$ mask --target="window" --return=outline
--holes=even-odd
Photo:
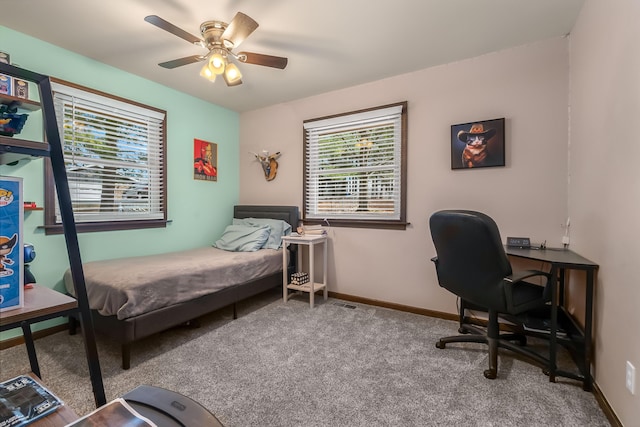
[[[166,227],[165,112],[160,110],[67,83],[56,80],[52,82],[54,103],[62,145],[74,217],[78,231],[96,231],[159,227]],[[47,234],[62,233],[61,218],[50,167],[47,161],[45,209],[45,230]]]
[[[304,219],[308,222],[328,222],[332,225],[339,226],[404,229],[406,225],[405,201],[406,187],[406,144],[407,102],[305,121],[304,180]]]

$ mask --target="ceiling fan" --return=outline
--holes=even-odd
[[[146,16],[144,20],[193,44],[206,48],[209,52],[203,55],[193,55],[157,64],[163,68],[171,69],[197,62],[206,61],[199,74],[213,82],[217,75],[222,75],[228,86],[236,86],[242,83],[242,76],[239,69],[230,59],[231,58],[243,63],[259,65],[281,69],[285,68],[288,62],[288,58],[249,52],[234,53],[233,49],[238,47],[258,26],[257,22],[247,15],[237,11],[237,13],[229,24],[215,20],[203,22],[200,26],[200,31],[202,38],[193,35],[155,15]]]

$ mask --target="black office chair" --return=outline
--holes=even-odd
[[[489,369],[484,371],[485,378],[494,379],[497,375],[497,359],[499,347],[505,348],[527,357],[546,368],[549,360],[525,347],[526,338],[519,334],[499,334],[499,317],[504,317],[518,325],[519,317],[530,311],[543,308],[551,298],[548,292],[550,275],[541,271],[529,270],[514,274],[505,252],[497,225],[489,216],[479,212],[460,210],[445,210],[434,213],[430,218],[429,224],[437,256],[431,260],[435,263],[438,281],[441,286],[460,297],[462,311],[466,305],[488,311],[488,322],[485,330],[463,323],[464,313],[460,313],[461,317],[460,335],[442,338],[435,345],[443,350],[446,344],[457,342],[487,343],[489,347]],[[546,287],[530,283],[523,280],[535,276],[545,276]],[[520,345],[514,344],[513,340],[520,341]]]

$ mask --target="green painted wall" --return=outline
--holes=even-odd
[[[0,51],[9,53],[14,65],[135,101],[167,111],[167,146],[168,216],[171,221],[167,228],[79,234],[82,261],[87,261],[168,252],[212,244],[231,221],[232,208],[239,198],[239,114],[234,112],[125,72],[6,28],[0,25]],[[62,276],[68,265],[64,236],[46,236],[38,227],[44,224],[43,212],[39,211],[25,213],[24,240],[35,245],[37,256],[30,268],[39,284],[63,291]],[[0,174],[24,177],[24,197],[44,206],[43,160],[36,159],[13,166],[0,165]],[[193,179],[193,138],[203,139],[218,144],[218,159],[219,173],[218,182],[197,181]],[[37,112],[31,114],[20,137],[41,140],[41,114]],[[60,320],[54,320],[35,326],[34,330],[59,324]],[[13,330],[0,335],[0,340],[19,335],[19,331]],[[30,87],[31,93],[37,93],[36,87]]]

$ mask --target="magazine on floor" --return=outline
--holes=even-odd
[[[141,415],[136,411],[122,398],[117,398],[99,408],[76,421],[67,425],[66,427],[93,427],[97,426],[106,427],[158,427],[152,421]]]
[[[26,425],[54,411],[64,403],[61,400],[38,382],[29,376],[22,375],[0,383],[0,427],[16,427]]]

